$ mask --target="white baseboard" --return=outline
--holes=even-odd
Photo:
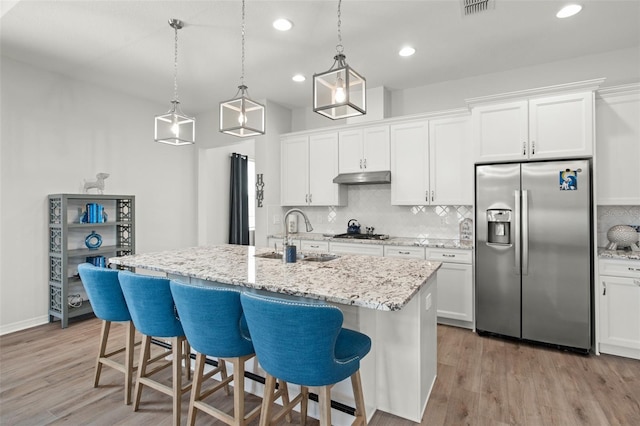
[[[0,326],[0,335],[3,335],[33,327],[48,323],[49,321],[49,316],[47,315],[34,318],[13,323],[5,325]]]

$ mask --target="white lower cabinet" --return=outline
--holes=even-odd
[[[425,259],[425,248],[416,246],[417,247],[407,246],[394,246],[384,245],[384,257],[410,258],[417,259]]]
[[[465,250],[426,248],[426,259],[442,262],[442,267],[438,270],[437,281],[438,291],[437,310],[438,322],[472,329],[474,325],[474,300],[472,254],[472,250]]]
[[[329,252],[329,243],[330,242],[326,241],[301,240],[300,242],[299,251],[303,253],[318,252],[325,253]]]
[[[599,259],[599,311],[598,340],[599,352],[633,358],[640,359],[640,261],[614,260]]]
[[[345,243],[335,242],[331,241],[329,245],[330,252],[336,254],[352,254],[359,255],[382,256],[384,252],[383,245],[369,244],[361,244]]]

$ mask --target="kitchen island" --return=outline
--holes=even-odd
[[[221,245],[110,258],[109,263],[165,273],[168,277],[188,282],[213,282],[242,287],[249,291],[269,292],[294,297],[303,297],[327,301],[339,307],[344,315],[344,326],[367,334],[372,340],[372,350],[361,363],[361,373],[368,418],[378,409],[419,423],[436,377],[436,276],[440,263],[421,260],[345,255],[333,260],[321,262],[302,259],[295,263],[283,263],[281,259],[257,257],[270,253],[269,249],[258,249],[249,246]],[[349,380],[337,384],[332,391],[332,399],[349,407],[354,407]],[[349,415],[334,412],[334,424],[350,424]],[[262,384],[248,381],[246,391],[262,395]],[[258,365],[247,365],[247,370],[259,374],[264,374]],[[315,407],[310,404],[310,415],[314,415]]]

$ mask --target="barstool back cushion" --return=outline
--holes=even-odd
[[[323,386],[336,383],[349,377],[359,369],[359,360],[370,351],[371,341],[367,336],[361,333],[342,329],[343,316],[341,311],[336,307],[320,302],[278,298],[248,292],[242,294],[241,300],[257,356],[261,366],[271,375],[287,382],[308,386]]]
[[[118,274],[117,270],[101,267],[97,267],[88,263],[78,264],[78,271],[95,315],[100,319],[107,321],[130,321],[131,317],[119,283]]]
[[[211,356],[227,358],[238,357],[253,354],[254,350],[244,318],[240,297],[241,291],[223,286],[190,284],[172,280],[170,285],[172,293],[185,334],[191,346],[200,353]]]
[[[119,278],[121,288],[130,311],[131,317],[137,330],[146,335],[157,337],[171,337],[184,336],[184,332],[178,318],[170,288],[170,280],[166,278],[136,274],[128,271],[120,271]]]

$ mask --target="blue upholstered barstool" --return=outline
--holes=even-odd
[[[191,388],[191,382],[183,387],[182,374],[182,362],[184,361],[188,379],[190,375],[190,349],[181,324],[178,318],[170,288],[170,280],[165,278],[135,274],[127,271],[120,271],[119,276],[119,281],[135,327],[143,336],[135,388],[134,405],[134,411],[138,410],[143,386],[148,386],[172,397],[173,401],[173,425],[179,425],[181,414],[181,396]],[[155,357],[151,357],[151,343],[152,337],[161,338],[171,338],[171,362],[164,359],[170,354],[164,351]],[[172,367],[172,387],[150,377],[170,366]],[[155,368],[146,370],[153,363]]]
[[[303,424],[306,416],[306,402],[309,387],[318,388],[321,425],[331,426],[331,403],[330,390],[333,385],[347,378],[351,378],[356,406],[356,410],[354,423],[366,424],[366,415],[359,371],[360,361],[371,349],[371,341],[369,337],[359,332],[342,328],[343,314],[338,308],[324,303],[310,300],[278,298],[254,293],[242,293],[241,300],[249,329],[259,363],[267,374],[260,424],[266,426],[272,421],[270,410],[273,401],[270,397],[274,390],[275,378],[300,385],[303,397],[301,412]]]
[[[102,320],[101,336],[94,376],[94,387],[98,386],[103,364],[124,373],[125,377],[125,393],[124,400],[127,405],[131,403],[131,393],[133,373],[135,369],[133,365],[135,329],[118,280],[118,271],[93,265],[88,263],[78,264],[78,271],[91,304],[95,315]],[[126,337],[124,346],[107,353],[107,345],[112,322],[124,322],[126,329]],[[124,361],[122,363],[111,358],[125,351]]]
[[[171,290],[185,334],[190,344],[197,352],[193,383],[189,408],[188,425],[194,425],[198,409],[230,425],[245,425],[259,415],[261,406],[257,407],[245,415],[244,394],[244,383],[245,362],[255,356],[254,350],[243,314],[240,298],[240,290],[223,286],[188,284],[177,281],[171,281]],[[202,400],[222,388],[229,394],[229,384],[232,380],[234,384],[234,415],[232,416],[206,403]],[[221,374],[222,381],[202,393],[203,382],[218,373]],[[218,366],[204,375],[205,356],[218,357]],[[226,361],[233,364],[233,375],[227,377]],[[288,392],[282,401],[288,403]]]

